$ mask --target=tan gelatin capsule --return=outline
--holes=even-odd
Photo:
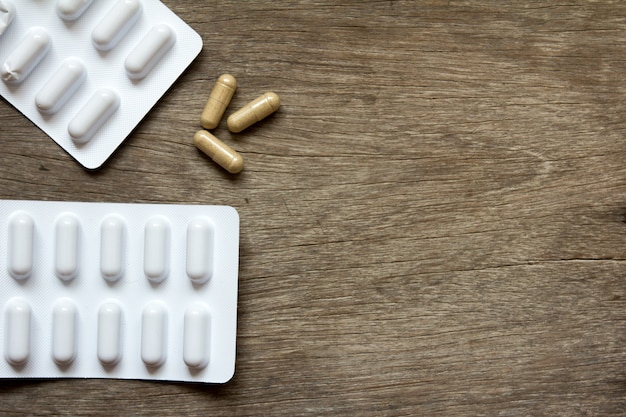
[[[242,171],[244,164],[241,155],[207,131],[203,130],[199,130],[194,136],[194,145],[208,156],[215,162],[232,174],[238,173]]]
[[[236,80],[231,74],[223,74],[217,80],[210,94],[210,96],[205,106],[201,116],[201,124],[204,129],[213,129],[217,127],[235,92],[237,85]]]
[[[259,97],[229,116],[227,120],[228,129],[235,133],[240,132],[255,123],[265,118],[276,111],[277,111],[280,106],[280,99],[278,95],[272,92],[268,92]]]

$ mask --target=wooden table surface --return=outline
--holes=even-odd
[[[0,415],[242,416],[247,415],[605,416],[626,414],[626,83],[626,3],[613,1],[528,2],[472,1],[216,1],[164,1],[203,37],[204,50],[101,170],[88,172],[4,100],[0,104],[0,198],[150,203],[218,204],[235,206],[241,218],[236,376],[225,386],[114,380],[1,381]],[[241,152],[247,164],[241,175],[229,175],[193,147],[192,138],[215,78],[228,71],[240,84],[227,115],[264,91],[276,91],[283,101],[278,113],[238,135],[227,132],[224,119],[215,134]]]

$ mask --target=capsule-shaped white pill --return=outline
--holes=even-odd
[[[148,220],[145,226],[144,243],[144,273],[152,282],[159,282],[167,277],[169,269],[170,233],[170,225],[167,219],[161,216],[156,216]]]
[[[25,80],[32,71],[39,63],[50,49],[50,38],[46,30],[41,27],[33,27],[28,31],[26,35],[4,62],[0,74],[3,80],[8,83],[19,83]]]
[[[16,365],[20,365],[26,362],[30,354],[31,322],[31,309],[29,304],[23,299],[19,298],[15,298],[8,301],[5,310],[5,333],[4,338],[5,342],[4,351],[5,360],[11,364]]]
[[[76,143],[87,143],[93,136],[118,108],[120,103],[120,99],[118,93],[110,89],[104,88],[95,92],[91,98],[69,123],[68,128],[68,132],[72,138]]]
[[[86,10],[91,4],[94,0],[57,0],[57,12],[59,16],[63,19],[67,21],[72,21],[78,19]]]
[[[167,324],[167,312],[164,306],[159,302],[150,302],[143,310],[142,317],[141,344],[141,358],[144,363],[149,366],[158,366],[164,363],[167,355],[166,346]]]
[[[152,69],[156,64],[175,43],[176,37],[172,29],[167,24],[158,24],[151,29],[130,53],[125,60],[125,68],[129,77],[136,80],[144,78]]]
[[[0,36],[4,33],[13,20],[15,16],[15,7],[11,1],[7,0],[0,0]]]
[[[98,311],[97,348],[97,355],[99,360],[106,365],[113,365],[120,361],[122,356],[121,343],[121,333],[122,311],[119,305],[115,302],[111,301],[107,301],[102,304]]]
[[[77,336],[77,308],[72,300],[65,298],[59,300],[54,304],[52,314],[52,325],[53,329],[52,338],[52,356],[54,361],[60,365],[66,365],[72,362],[76,356]]]
[[[95,47],[100,50],[107,51],[113,48],[120,41],[139,18],[142,8],[139,0],[119,0],[102,19],[94,29],[92,33],[92,41]]]
[[[79,247],[80,225],[76,216],[70,213],[64,213],[57,218],[55,229],[55,272],[58,277],[63,280],[69,280],[75,277],[78,271],[79,261]]]
[[[104,219],[101,225],[100,271],[101,270],[102,277],[108,281],[114,281],[119,279],[124,273],[125,235],[126,226],[122,217],[118,215],[110,215]]]
[[[23,279],[29,277],[31,273],[33,265],[34,227],[34,222],[31,216],[23,212],[18,212],[9,217],[8,236],[8,271],[11,276],[16,279]]]
[[[85,79],[86,73],[85,66],[81,60],[77,58],[67,58],[34,98],[37,107],[40,112],[48,114],[52,114],[58,111],[75,92]]]
[[[190,221],[187,227],[186,256],[186,272],[189,278],[194,282],[199,284],[204,283],[211,277],[212,271],[213,249],[213,231],[211,225],[207,219],[201,218],[197,218]]]
[[[207,366],[209,359],[210,335],[210,317],[208,309],[205,305],[200,304],[196,304],[187,309],[184,316],[183,359],[186,365],[191,368],[201,369]]]

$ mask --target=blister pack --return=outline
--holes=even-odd
[[[201,51],[203,39],[159,0],[0,0],[0,94],[49,136],[83,166],[89,169],[97,169],[105,162]]]
[[[239,216],[234,208],[225,206],[64,202],[0,200],[0,350],[0,378],[119,378],[224,383],[233,376],[235,364],[239,237]]]

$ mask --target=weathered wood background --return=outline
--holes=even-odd
[[[227,416],[260,415],[597,416],[626,415],[626,78],[626,2],[376,1],[164,1],[201,34],[205,45],[202,53],[100,172],[87,172],[5,101],[0,102],[0,198],[97,201],[225,204],[234,206],[241,215],[241,241],[237,371],[231,383],[221,386],[110,380],[6,381],[0,383],[0,415]],[[222,123],[216,134],[243,154],[247,167],[238,177],[227,174],[193,148],[192,137],[214,79],[226,71],[236,76],[240,85],[228,113],[267,90],[280,94],[283,105],[277,114],[241,134],[230,134]]]

